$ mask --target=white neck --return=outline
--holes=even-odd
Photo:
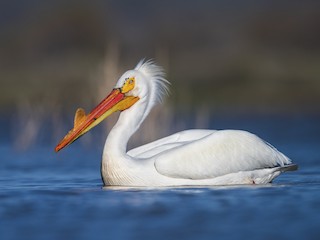
[[[102,160],[101,167],[101,173],[102,179],[105,185],[110,185],[129,184],[132,179],[136,178],[141,174],[131,173],[135,164],[135,159],[126,154],[128,139],[136,132],[147,115],[152,107],[146,100],[141,99],[130,108],[122,112],[121,113],[117,122],[110,132],[105,143]]]
[[[105,143],[103,156],[103,160],[109,159],[113,159],[117,158],[120,160],[124,158],[128,158],[127,151],[127,144],[130,138],[138,129],[150,111],[152,107],[148,104],[148,100],[146,97],[145,99],[141,99],[135,104],[130,108],[122,112],[121,113],[117,122],[110,132]]]

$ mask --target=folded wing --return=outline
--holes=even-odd
[[[205,179],[212,178],[235,172],[246,171],[250,171],[258,169],[269,168],[280,166],[284,166],[291,163],[290,159],[273,147],[255,135],[245,131],[233,130],[225,130],[221,131],[214,131],[208,134],[204,134],[203,137],[187,141],[183,144],[175,146],[160,153],[154,156],[154,164],[157,171],[161,174],[169,177],[189,179]]]
[[[217,131],[213,130],[191,129],[193,130],[188,130],[182,131],[166,137],[147,144],[141,146],[136,148],[129,151],[128,150],[128,155],[129,155],[136,158],[150,158],[163,152],[178,147],[180,147],[194,141],[198,140],[211,134]]]

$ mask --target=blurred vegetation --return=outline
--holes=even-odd
[[[56,126],[60,125],[66,110],[75,110],[79,105],[89,109],[107,94],[123,71],[134,67],[141,58],[153,58],[166,69],[167,77],[172,83],[172,92],[164,115],[169,116],[173,110],[186,111],[199,110],[199,114],[226,109],[242,111],[275,112],[318,112],[320,100],[320,1],[211,1],[207,0],[195,1],[188,0],[142,1],[118,0],[106,1],[57,0],[37,1],[3,0],[0,9],[0,76],[1,80],[0,111],[4,113],[13,112],[23,118],[20,125],[24,128],[28,115],[31,122],[41,121],[32,119],[50,118]]]

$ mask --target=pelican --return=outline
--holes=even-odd
[[[117,122],[108,135],[104,147],[101,165],[101,172],[102,180],[105,186],[159,187],[164,186],[197,186],[220,185],[253,184],[264,184],[269,183],[282,172],[297,170],[297,165],[292,163],[290,159],[271,145],[252,133],[240,130],[185,130],[136,148],[127,152],[127,143],[130,138],[139,128],[155,104],[159,103],[168,92],[169,83],[165,78],[163,69],[150,60],[146,61],[141,60],[134,69],[126,72],[120,77],[111,93],[87,115],[81,107],[76,111],[73,128],[59,143],[55,148],[56,152],[73,142],[113,113],[121,111]]]

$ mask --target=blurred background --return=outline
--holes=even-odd
[[[210,239],[214,236],[219,239],[319,239],[320,167],[320,1],[271,0],[251,1],[224,0],[163,0],[159,1],[139,0],[0,0],[0,239],[103,239],[107,236],[112,239]],[[279,149],[299,165],[299,171],[282,175],[271,185],[261,187],[134,190],[121,190],[103,189],[100,177],[101,155],[105,138],[119,115],[112,116],[69,147],[56,154],[54,148],[58,142],[73,126],[74,113],[79,106],[88,112],[108,94],[124,71],[131,69],[143,58],[153,59],[164,68],[171,85],[171,92],[162,105],[156,107],[129,143],[130,148],[188,128],[241,129],[253,132]]]
[[[152,58],[164,68],[171,83],[171,93],[164,104],[154,110],[142,129],[133,140],[134,146],[188,127],[206,128],[214,126],[216,117],[223,116],[227,119],[237,116],[285,116],[298,115],[319,116],[320,104],[320,1],[217,1],[203,0],[197,1],[185,0],[143,1],[117,0],[101,1],[61,0],[31,1],[2,0],[0,4],[0,121],[1,127],[0,144],[9,144],[20,150],[28,149],[37,144],[56,144],[72,126],[73,114],[78,107],[84,107],[88,112],[107,94],[124,71],[134,68],[139,60]],[[116,120],[116,116],[102,125],[101,141]],[[80,140],[89,146],[93,138],[89,136]],[[98,136],[101,131],[94,131]]]

